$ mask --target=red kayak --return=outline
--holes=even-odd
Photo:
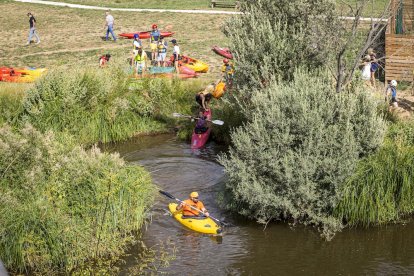
[[[195,133],[195,128],[193,131],[191,142],[191,149],[199,149],[203,147],[205,145],[209,138],[211,131],[211,127],[208,127],[207,131],[203,133],[199,134]],[[210,108],[209,110],[204,112],[204,116],[206,116],[208,120],[211,120],[212,117],[211,110]]]
[[[216,46],[215,45],[212,49],[215,53],[229,59],[233,59],[233,55],[232,54],[228,48],[223,48]]]
[[[118,35],[120,36],[129,39],[133,39],[135,34],[139,34],[139,38],[142,39],[149,39],[150,37],[150,31],[146,31],[148,32],[144,32],[126,33],[122,33]],[[165,37],[169,37],[173,35],[175,33],[171,32],[160,32],[161,36]]]

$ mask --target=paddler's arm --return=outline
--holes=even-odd
[[[209,217],[209,213],[204,206],[205,205],[201,202],[200,201],[201,205],[201,208],[200,209],[204,214],[206,217]]]

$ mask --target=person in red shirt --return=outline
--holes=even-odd
[[[183,212],[183,218],[188,217],[201,217],[206,216],[208,218],[209,214],[205,208],[203,203],[197,199],[199,196],[197,192],[193,192],[190,194],[190,198],[184,201],[179,205],[177,207],[177,211],[181,210],[182,208]],[[194,207],[194,208],[202,211],[203,213],[200,212],[190,207]]]

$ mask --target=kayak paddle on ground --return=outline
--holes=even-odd
[[[194,207],[187,204],[183,201],[179,199],[174,197],[174,196],[167,192],[160,190],[159,189],[159,193],[167,197],[176,201],[187,205],[192,209],[201,213],[205,215],[205,212],[202,211]],[[228,226],[230,225],[221,221],[216,218],[212,217],[211,215],[207,216],[212,219],[218,223],[224,226]]]
[[[197,120],[199,118],[190,115],[186,115],[178,113],[173,113],[173,117],[186,118],[193,119]],[[223,125],[224,123],[223,121],[219,120],[206,120],[213,123],[214,124],[219,125]]]

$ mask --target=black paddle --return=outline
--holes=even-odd
[[[192,119],[199,119],[190,115],[186,115],[178,113],[173,113],[173,117],[187,118]],[[213,123],[214,124],[219,125],[223,125],[224,123],[223,121],[219,120],[206,120]]]
[[[160,193],[171,199],[176,200],[178,202],[185,204],[190,207],[190,208],[199,212],[205,215],[205,212],[202,211],[192,206],[187,204],[183,201],[179,199],[174,197],[174,196],[167,192],[160,190],[159,189],[159,193]],[[210,215],[208,216],[215,221],[223,226],[229,226],[229,224],[223,222],[215,218]]]

